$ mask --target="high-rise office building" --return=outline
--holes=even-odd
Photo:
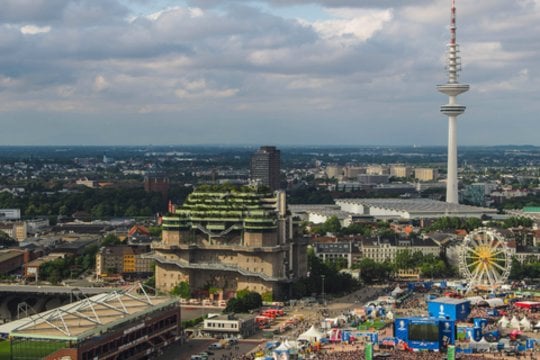
[[[274,191],[280,188],[280,150],[277,150],[275,146],[263,146],[251,157],[251,181],[254,183],[266,186],[271,190]]]

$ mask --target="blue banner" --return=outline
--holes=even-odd
[[[400,319],[396,319],[394,323],[394,334],[397,338],[406,342],[408,342],[408,329],[409,319],[401,318]]]

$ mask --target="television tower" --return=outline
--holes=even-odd
[[[447,68],[448,66],[448,83],[436,86],[438,91],[449,96],[448,104],[440,106],[440,112],[448,116],[449,125],[448,132],[447,186],[446,197],[446,202],[458,204],[458,196],[457,163],[457,117],[465,111],[466,107],[456,103],[456,96],[469,90],[469,85],[458,83],[458,75],[461,69],[461,63],[459,55],[459,46],[456,41],[456,11],[455,0],[452,0],[451,8],[450,42],[448,45]]]

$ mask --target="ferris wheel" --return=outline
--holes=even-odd
[[[482,288],[485,290],[492,290],[505,283],[510,273],[511,265],[511,255],[507,246],[505,237],[495,230],[488,228],[479,228],[469,233],[464,240],[460,253],[459,262],[459,269],[462,275],[468,282],[468,291],[477,288]]]

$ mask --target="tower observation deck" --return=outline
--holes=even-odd
[[[456,40],[456,9],[455,0],[452,0],[451,7],[450,43],[448,45],[447,59],[448,77],[447,84],[437,85],[437,90],[442,93],[448,95],[449,99],[447,104],[441,106],[440,112],[448,117],[449,126],[448,131],[448,151],[447,174],[447,182],[446,201],[450,203],[458,203],[457,157],[457,117],[465,111],[466,107],[457,103],[457,96],[469,90],[469,85],[458,83],[458,76],[461,69],[461,60],[459,54],[459,46]]]

